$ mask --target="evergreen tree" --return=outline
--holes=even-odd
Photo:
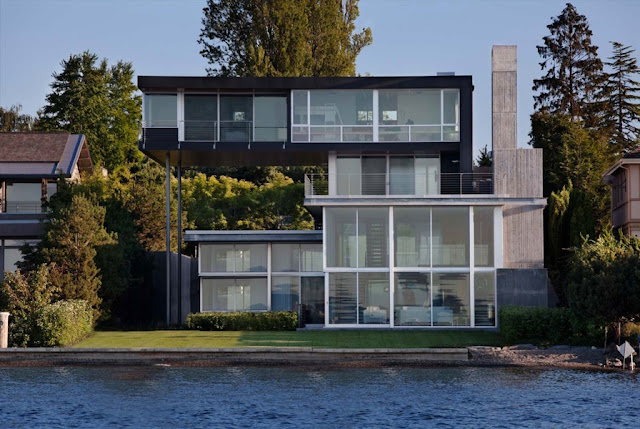
[[[611,42],[613,46],[613,53],[606,64],[611,70],[607,77],[607,82],[603,89],[603,95],[607,108],[607,114],[602,124],[611,131],[611,143],[615,145],[618,150],[628,150],[633,149],[637,146],[640,135],[640,129],[638,125],[640,121],[640,82],[634,80],[640,73],[636,58],[632,55],[636,50],[617,42]]]
[[[61,63],[62,71],[53,74],[54,80],[51,86],[52,91],[46,97],[46,104],[39,114],[38,128],[43,131],[55,131],[59,130],[85,134],[95,163],[100,164],[111,170],[131,159],[138,157],[137,145],[138,125],[141,119],[141,97],[136,94],[136,87],[131,81],[134,74],[131,63],[119,62],[110,68],[106,59],[98,61],[98,56],[87,51],[79,55],[72,55]]]
[[[492,165],[492,159],[490,155],[486,144],[483,149],[481,149],[479,154],[475,161],[475,163],[477,167],[491,167]]]
[[[370,28],[365,28],[355,34],[355,21],[359,14],[358,0],[280,0],[276,2],[271,0],[208,0],[203,12],[202,27],[198,42],[202,47],[201,54],[211,66],[207,70],[210,75],[227,76],[351,76],[355,74],[355,59],[363,48],[371,44],[372,39]]]
[[[533,90],[539,93],[534,96],[536,109],[556,113],[567,114],[572,121],[584,121],[587,127],[595,127],[600,119],[600,104],[597,96],[605,78],[602,61],[598,58],[597,47],[591,44],[592,32],[589,27],[587,18],[579,13],[571,3],[567,3],[565,8],[558,17],[552,18],[552,23],[547,26],[551,34],[543,38],[545,44],[536,47],[541,58],[540,67],[546,73],[541,78],[534,80]]]
[[[99,294],[101,278],[94,259],[99,246],[109,245],[115,242],[115,234],[108,233],[104,227],[105,209],[94,202],[92,198],[78,192],[74,192],[74,185],[61,180],[58,183],[58,192],[52,197],[49,206],[48,222],[44,224],[45,231],[42,240],[33,250],[26,246],[22,249],[24,256],[24,262],[18,264],[22,272],[34,271],[41,264],[52,264],[50,279],[51,284],[59,293],[59,298],[69,300],[78,299],[85,300],[94,310],[94,316],[97,321],[101,301]]]

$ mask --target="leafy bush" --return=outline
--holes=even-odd
[[[552,344],[562,344],[589,345],[601,342],[604,334],[602,328],[579,317],[571,309],[564,308],[525,307],[505,306],[500,309],[500,329],[506,341],[511,344],[526,342]]]
[[[263,312],[259,313],[247,312],[230,312],[192,313],[187,316],[187,329],[210,331],[238,331],[242,330],[257,331],[281,331],[294,330],[297,328],[298,320],[297,313],[281,311],[279,312]]]
[[[68,347],[78,342],[88,336],[93,331],[93,311],[87,301],[81,300],[62,300],[46,306],[39,311],[36,318],[36,336],[34,340],[35,345],[49,347]]]

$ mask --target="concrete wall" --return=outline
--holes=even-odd
[[[551,305],[555,305],[555,299],[551,290],[546,269],[497,269],[497,302],[498,308],[507,305],[511,305],[531,307],[546,307]]]

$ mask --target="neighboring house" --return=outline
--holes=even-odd
[[[612,225],[615,230],[621,229],[625,235],[640,238],[640,151],[634,151],[626,154],[618,161],[613,166],[608,169],[604,176],[605,182],[611,186],[611,219]]]
[[[198,282],[190,295],[183,284],[180,294],[167,289],[167,322],[179,323],[188,311],[241,311],[296,310],[301,303],[306,323],[328,327],[496,327],[499,305],[548,305],[548,279],[543,265],[543,242],[542,151],[516,148],[516,46],[495,46],[492,53],[493,67],[492,81],[493,169],[481,173],[473,167],[472,112],[473,78],[445,73],[432,76],[267,78],[184,77],[140,76],[137,83],[144,96],[144,127],[139,149],[166,167],[177,166],[179,184],[181,166],[325,165],[327,174],[305,176],[305,205],[316,220],[317,231],[186,231],[185,240],[197,244]]]
[[[42,221],[46,216],[42,205],[56,192],[58,178],[63,177],[73,180],[79,180],[80,172],[92,170],[92,164],[85,136],[60,132],[52,133],[17,133],[0,133],[0,279],[6,271],[13,271],[22,257],[19,249],[25,244],[33,245],[39,241],[42,233]]]

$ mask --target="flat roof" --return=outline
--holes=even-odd
[[[321,230],[264,230],[260,231],[228,230],[224,231],[210,230],[186,230],[184,237],[184,242],[217,242],[221,243],[240,242],[316,242],[321,243],[323,234]]]
[[[373,77],[220,77],[198,76],[138,76],[138,88],[144,92],[148,90],[175,90],[179,88],[198,90],[247,90],[270,91],[283,91],[295,89],[341,89],[428,88],[462,88],[469,87],[473,90],[471,75],[448,76],[395,76]]]

